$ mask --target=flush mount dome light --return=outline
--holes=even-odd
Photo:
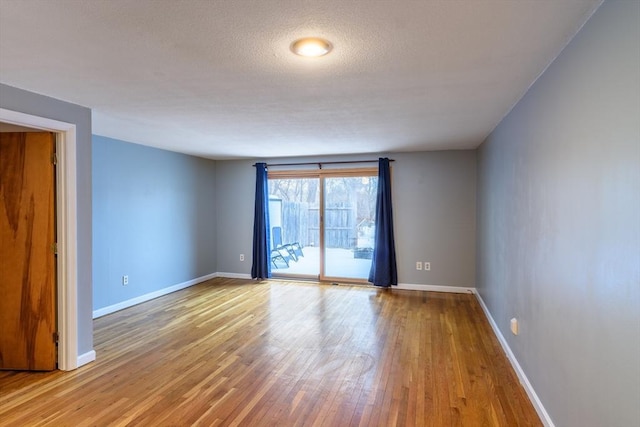
[[[291,51],[297,55],[308,57],[318,57],[323,56],[330,52],[332,48],[331,43],[323,39],[319,38],[305,38],[294,41],[291,45]]]

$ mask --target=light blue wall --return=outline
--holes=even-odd
[[[478,290],[547,411],[557,426],[640,426],[640,1],[606,1],[578,34],[480,148],[478,168]],[[511,316],[520,319],[520,334],[514,337],[508,329]]]
[[[468,287],[475,287],[476,151],[449,151],[382,154],[396,160],[392,165],[392,180],[398,275],[399,283]],[[218,232],[218,272],[249,274],[251,267],[253,213],[255,186],[255,160],[217,161],[216,194],[219,202],[217,206]],[[377,159],[378,155],[363,156],[344,156],[304,158],[269,159],[269,163],[287,163],[309,161],[333,161],[363,159]],[[416,261],[431,261],[431,271],[416,271],[415,266]],[[247,255],[244,262],[238,261],[241,253]]]
[[[93,350],[93,329],[91,303],[92,299],[92,281],[91,204],[91,113],[90,109],[2,84],[0,84],[0,107],[6,109],[36,116],[48,118],[76,125],[76,133],[77,237],[77,290],[78,352],[80,356]]]
[[[215,161],[209,160],[93,135],[93,256],[94,310],[105,307],[216,272],[216,210],[218,205],[215,192]],[[122,275],[129,275],[129,285],[122,286]]]

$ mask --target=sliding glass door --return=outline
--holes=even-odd
[[[352,170],[331,170],[290,172],[269,172],[269,206],[272,248],[271,261],[272,273],[276,276],[303,277],[327,280],[367,281],[374,244],[375,207],[377,187],[377,168]]]
[[[345,278],[367,280],[370,268],[374,245],[375,223],[375,210],[377,186],[377,176],[345,176],[341,177],[324,177],[324,214],[323,218],[324,244],[324,276],[332,278]]]
[[[319,253],[320,239],[319,211],[320,199],[319,177],[309,177],[283,176],[282,178],[269,178],[269,210],[271,233],[271,243],[272,247],[271,262],[272,273],[276,275],[319,277],[320,273]]]

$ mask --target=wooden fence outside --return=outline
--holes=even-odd
[[[282,223],[283,243],[299,242],[303,246],[319,246],[319,208],[306,203],[282,201]],[[340,205],[326,208],[324,216],[325,238],[325,248],[337,248],[352,249],[356,247],[357,239],[357,225],[356,210],[354,206]]]

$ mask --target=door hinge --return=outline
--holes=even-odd
[[[58,344],[59,340],[59,336],[58,332],[53,332],[53,339],[54,343]]]
[[[57,247],[57,242],[55,242],[51,244],[51,250],[54,255],[56,255],[58,254]]]
[[[58,161],[57,153],[53,153],[51,159],[51,161],[53,165],[57,165]]]

